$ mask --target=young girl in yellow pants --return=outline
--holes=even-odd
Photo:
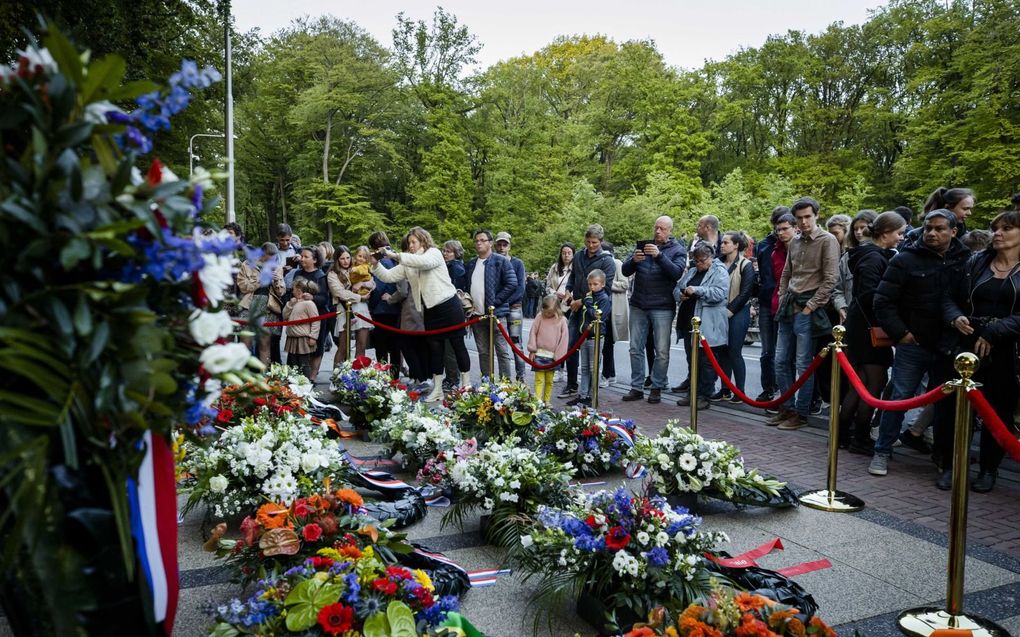
[[[568,327],[559,305],[559,299],[554,295],[549,295],[543,298],[541,311],[531,326],[527,348],[533,362],[537,364],[548,364],[564,356],[568,348]],[[541,401],[550,402],[552,395],[554,369],[541,370],[535,369],[535,394]]]

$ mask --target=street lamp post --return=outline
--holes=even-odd
[[[189,140],[189,179],[193,174],[194,169],[193,164],[196,156],[193,152],[193,146],[195,138],[200,137],[208,137],[223,138],[223,133],[199,133],[191,136]]]

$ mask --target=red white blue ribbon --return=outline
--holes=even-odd
[[[512,573],[512,569],[490,569],[488,570],[477,570],[468,572],[469,579],[473,587],[477,588],[494,586],[497,582],[498,578]]]
[[[135,539],[137,556],[151,595],[151,604],[155,622],[161,625],[168,636],[172,633],[178,600],[179,590],[177,551],[177,507],[173,452],[164,438],[147,431],[144,435],[145,454],[135,479],[128,479],[127,488],[132,535]]]

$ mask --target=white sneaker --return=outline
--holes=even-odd
[[[608,388],[611,384],[611,383],[615,381],[615,378],[601,378],[599,384],[599,388]]]
[[[558,370],[554,372],[553,381],[555,383],[563,382],[566,378],[565,372],[562,370]]]

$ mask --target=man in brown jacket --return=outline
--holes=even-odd
[[[819,203],[815,200],[806,196],[794,203],[791,207],[800,235],[789,243],[787,260],[779,282],[779,305],[776,317],[779,325],[776,359],[777,382],[781,392],[785,392],[807,369],[816,353],[813,347],[815,337],[825,334],[832,328],[824,309],[830,298],[838,276],[839,245],[835,237],[818,226]],[[815,381],[810,377],[797,393],[796,400],[790,399],[768,423],[784,430],[793,430],[806,426]],[[790,377],[790,369],[795,369],[796,377]]]

